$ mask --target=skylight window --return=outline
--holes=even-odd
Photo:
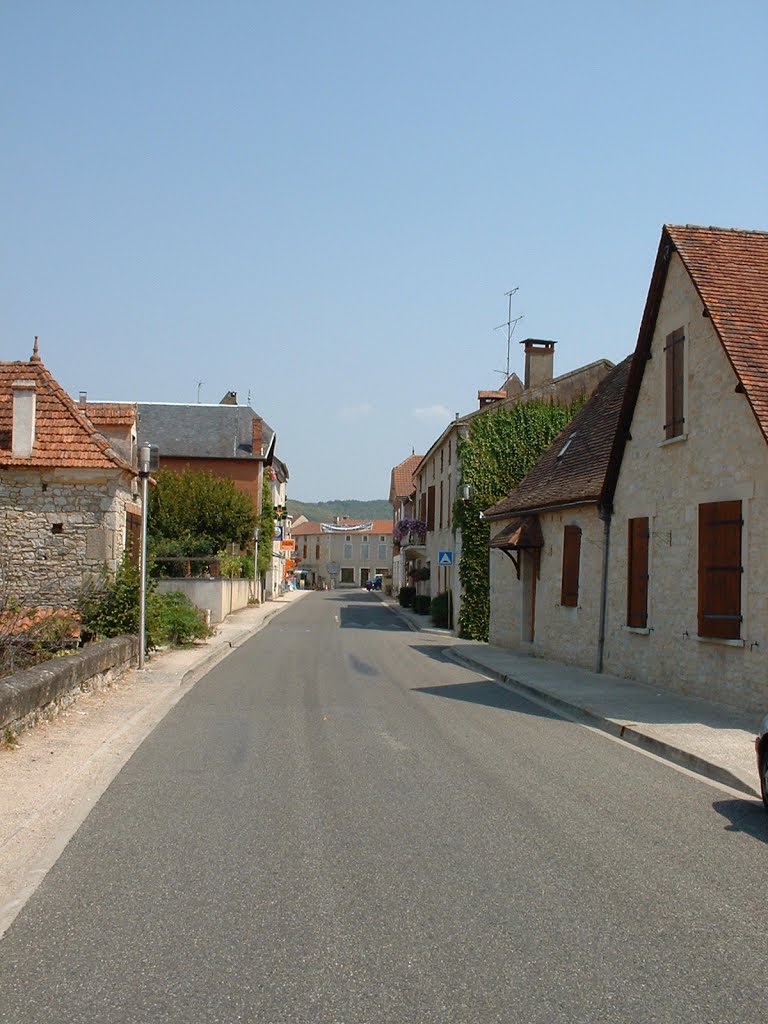
[[[562,459],[578,433],[575,430],[568,438],[566,442],[560,451],[557,456],[558,461]]]

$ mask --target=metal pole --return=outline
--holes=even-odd
[[[142,503],[141,524],[140,584],[139,613],[139,650],[138,667],[141,671],[144,667],[146,644],[146,591],[147,569],[147,556],[148,484],[150,457],[150,445],[142,445],[139,454],[139,465],[141,484],[141,499]]]
[[[259,577],[259,526],[253,532],[253,595],[257,602],[259,599],[259,585],[261,581]]]

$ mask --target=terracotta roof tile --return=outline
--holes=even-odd
[[[45,468],[71,468],[120,469],[133,472],[129,464],[111,448],[107,440],[99,434],[90,420],[56,381],[37,356],[28,361],[0,362],[0,465]],[[12,456],[13,384],[20,380],[34,382],[36,397],[35,439],[32,455],[24,458]]]
[[[742,384],[763,433],[768,440],[768,232],[708,227],[667,225],[665,229],[694,283],[737,375]]]
[[[614,368],[602,381],[592,397],[557,436],[530,472],[512,492],[485,512],[486,518],[504,518],[512,514],[577,503],[598,502],[603,498],[607,473],[632,360],[631,355]]]
[[[423,457],[424,456],[413,454],[393,468],[391,474],[390,500],[409,497],[414,493],[416,486],[414,479],[415,472]]]
[[[85,407],[77,405],[95,425],[112,426],[132,426],[136,421],[138,409],[135,403],[102,403],[88,402]]]

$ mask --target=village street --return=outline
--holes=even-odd
[[[203,677],[164,717],[112,782],[0,943],[0,1020],[19,1022],[346,1022],[398,1022],[762,1021],[767,1011],[754,909],[763,904],[760,865],[768,832],[757,802],[688,775],[508,692],[444,656],[441,638],[412,632],[373,595],[352,591],[305,595]]]

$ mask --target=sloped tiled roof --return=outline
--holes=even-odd
[[[133,425],[137,416],[137,407],[135,403],[88,402],[83,409],[79,406],[96,426],[124,426],[129,427]]]
[[[0,465],[42,468],[77,468],[123,470],[133,472],[130,465],[114,450],[72,399],[56,381],[40,359],[36,349],[30,361],[0,362]],[[24,380],[34,382],[36,397],[35,437],[33,451],[29,457],[16,457],[12,455],[13,399],[13,383]]]
[[[139,444],[149,443],[158,446],[161,457],[247,459],[260,459],[260,453],[253,453],[253,422],[260,418],[250,406],[159,403],[139,403]],[[271,461],[275,433],[262,419],[262,445],[267,461]]]
[[[764,435],[768,438],[768,232],[706,227],[667,225],[665,231],[690,275],[750,403]]]
[[[369,534],[391,535],[393,531],[393,522],[389,519],[379,519],[369,520],[349,519],[334,525],[338,528],[332,532],[342,534],[345,526],[354,527],[371,523]],[[324,533],[321,523],[308,521],[292,528],[291,533],[293,537],[315,535]]]
[[[614,367],[602,381],[592,397],[557,436],[530,472],[512,492],[485,512],[486,519],[505,518],[512,514],[579,503],[602,502],[604,495],[605,484],[625,390],[632,361],[631,355]]]
[[[417,488],[414,480],[414,474],[422,459],[421,455],[413,454],[392,469],[391,476],[390,501],[400,498],[408,498]]]

